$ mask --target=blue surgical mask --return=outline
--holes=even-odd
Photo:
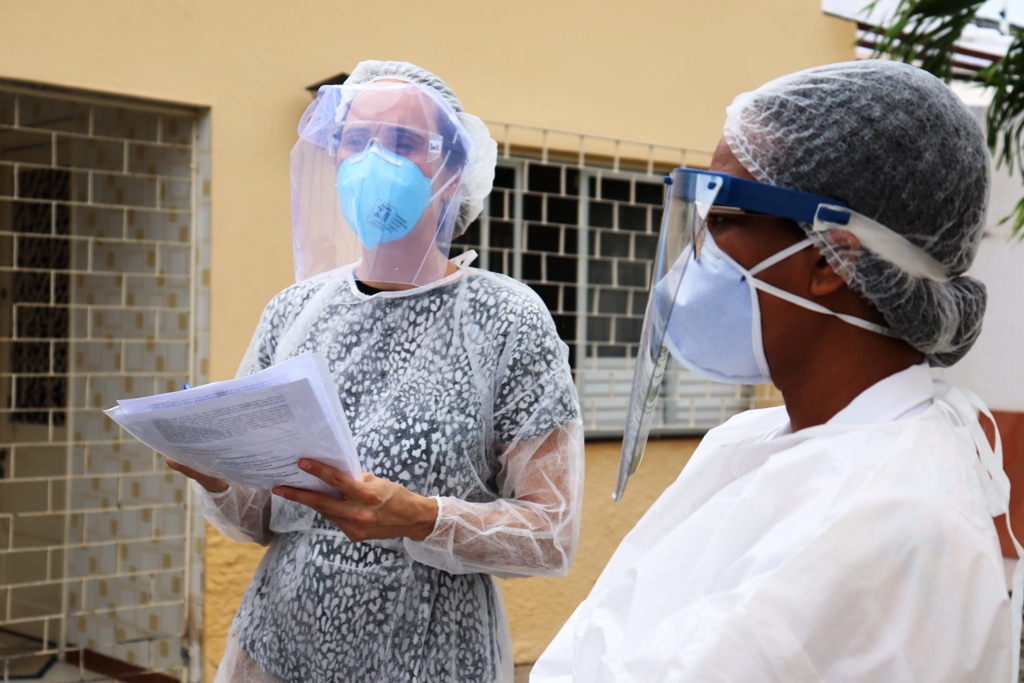
[[[779,252],[748,270],[719,248],[708,230],[699,259],[694,259],[692,249],[685,251],[676,267],[685,265],[675,298],[665,337],[665,344],[676,359],[696,374],[720,382],[736,384],[757,384],[770,382],[771,378],[762,340],[758,289],[814,312],[835,316],[857,327],[888,336],[894,335],[886,328],[856,317],[832,311],[818,304],[759,280],[757,274],[814,244],[813,239],[807,238]]]
[[[434,178],[428,179],[414,162],[383,149],[376,141],[371,141],[364,152],[346,158],[339,166],[337,173],[337,190],[343,214],[365,248],[374,249],[380,244],[402,239],[412,231],[426,209],[447,186],[459,176],[455,174],[436,192],[432,192]]]
[[[699,260],[694,259],[691,248],[684,253],[678,266],[685,264],[665,338],[665,344],[676,359],[698,375],[720,382],[740,384],[757,384],[770,381],[770,374],[761,339],[760,311],[756,292],[741,266],[718,248],[707,233]]]

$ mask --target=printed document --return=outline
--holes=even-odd
[[[249,376],[186,390],[143,398],[119,400],[117,406],[104,412],[138,440],[174,461],[213,477],[265,489],[283,485],[340,495],[332,487],[298,468],[298,459],[305,457],[324,462],[350,477],[361,481],[361,467],[349,427],[325,360],[316,353],[308,352]]]

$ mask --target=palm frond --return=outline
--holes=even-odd
[[[888,55],[903,62],[915,64],[948,82],[952,79],[956,45],[966,28],[972,21],[985,0],[901,0],[887,26],[874,46],[874,56]],[[876,0],[867,7],[872,10],[877,4]]]
[[[978,73],[981,80],[993,89],[993,98],[986,115],[988,145],[997,162],[997,167],[1006,166],[1011,174],[1018,170],[1024,178],[1024,155],[1021,150],[1024,143],[1024,41],[1019,30],[1015,35],[1006,55]],[[1013,236],[1024,238],[1024,200],[1020,201],[1012,213],[1000,222],[1013,221]]]

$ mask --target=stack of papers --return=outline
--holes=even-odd
[[[103,412],[140,441],[170,459],[205,474],[236,483],[267,489],[282,485],[318,491],[338,496],[337,490],[298,468],[298,460],[304,456],[327,464],[361,482],[361,468],[354,442],[326,361],[318,354],[307,352],[247,377],[215,383],[173,393],[118,401],[118,406]]]

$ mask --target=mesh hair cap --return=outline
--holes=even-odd
[[[834,232],[814,233],[809,225],[802,225],[837,272],[881,312],[892,331],[926,356],[929,364],[946,368],[963,358],[980,334],[986,302],[985,285],[963,274],[974,261],[983,231],[990,183],[989,159],[984,135],[977,119],[942,81],[920,69],[893,61],[863,60],[813,68],[782,77],[737,97],[727,111],[724,139],[744,167],[759,181],[838,199],[906,238],[948,268],[951,278],[944,283],[916,278],[865,248],[854,249]]]
[[[435,89],[457,114],[459,120],[474,142],[473,153],[465,169],[461,189],[463,194],[457,219],[454,227],[453,238],[461,235],[482,211],[484,198],[491,192],[497,156],[497,144],[490,136],[488,129],[481,119],[465,112],[462,103],[447,84],[436,75],[411,63],[395,61],[366,60],[359,63],[345,82],[349,85],[356,85],[384,79],[395,79],[426,86]]]

